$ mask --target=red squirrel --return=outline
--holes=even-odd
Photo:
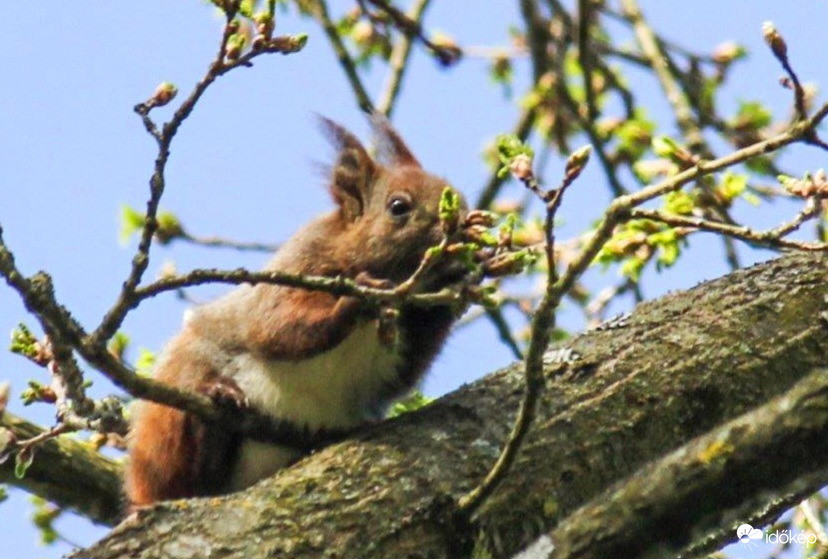
[[[400,310],[395,341],[389,343],[381,337],[377,311],[356,298],[276,285],[257,284],[240,286],[228,294],[189,313],[181,329],[160,354],[154,373],[158,380],[185,389],[218,396],[227,391],[262,414],[306,430],[350,429],[375,416],[419,381],[445,341],[457,310],[444,306],[420,307],[405,305]],[[318,276],[342,276],[392,285],[406,280],[418,266],[428,248],[439,243],[442,237],[438,209],[445,181],[425,172],[401,139],[385,121],[374,120],[386,165],[372,158],[353,134],[325,118],[321,121],[338,151],[331,175],[330,191],[337,208],[302,227],[275,254],[264,269]],[[299,449],[257,442],[214,424],[205,423],[176,409],[144,401],[136,411],[132,426],[126,489],[132,508],[162,500],[217,494],[243,489],[300,457]],[[458,279],[456,270],[445,268],[434,273],[429,287],[438,287]]]

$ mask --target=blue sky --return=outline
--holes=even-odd
[[[211,9],[198,0],[134,2],[26,3],[0,36],[5,82],[0,92],[0,223],[21,269],[30,274],[42,268],[53,275],[58,296],[86,326],[94,326],[114,298],[127,271],[134,246],[118,243],[118,213],[123,203],[142,208],[155,150],[131,107],[149,96],[159,81],[170,80],[186,92],[203,73],[215,50],[221,23]],[[367,126],[324,37],[312,21],[288,15],[278,17],[277,33],[310,33],[309,44],[300,55],[260,58],[252,69],[239,69],[216,83],[181,130],[173,146],[163,207],[175,212],[193,233],[222,235],[238,239],[278,242],[331,204],[313,162],[329,160],[331,152],[313,123],[313,112],[329,116],[367,138]],[[761,22],[772,19],[788,40],[790,55],[802,79],[828,85],[828,64],[823,54],[828,6],[825,2],[781,2],[777,0],[669,2],[641,0],[642,8],[657,29],[689,48],[707,52],[728,38],[747,45],[751,55],[737,67],[719,102],[725,114],[733,113],[738,99],[760,99],[779,116],[790,113],[790,93],[776,85],[781,71],[761,41]],[[445,72],[418,48],[393,122],[429,171],[443,176],[473,199],[488,175],[480,157],[481,147],[497,133],[511,130],[518,111],[489,80],[485,62],[472,58]],[[439,395],[511,361],[487,323],[464,329],[451,339],[424,386],[426,393]],[[448,32],[462,45],[507,45],[509,24],[519,25],[516,2],[441,2],[434,2],[427,15],[427,27]],[[649,297],[726,273],[718,242],[698,237],[686,261],[659,276],[647,276]],[[139,308],[124,324],[135,346],[155,350],[178,328],[185,305],[166,295]],[[11,500],[0,505],[0,538],[18,559],[57,557],[68,547],[38,548],[24,495],[14,491]],[[196,267],[259,267],[265,256],[175,246],[155,248],[147,277],[154,278],[163,262],[173,259],[181,271]],[[608,192],[594,165],[562,208],[563,236],[578,234],[599,214]],[[672,120],[654,79],[629,73],[651,115],[673,132]],[[45,379],[42,371],[0,350],[0,379],[10,379],[17,393],[29,378]],[[0,332],[9,332],[21,319],[33,325],[15,295],[0,285]],[[803,172],[825,166],[824,153],[798,146],[782,159],[789,168]],[[61,520],[60,530],[77,543],[88,543],[103,533],[80,520]],[[738,213],[768,225],[782,221],[791,209],[739,207]],[[53,412],[44,406],[25,408],[14,402],[10,409],[46,426]],[[377,64],[365,83],[375,97],[381,89],[385,70]],[[517,94],[526,83],[527,59],[516,62]],[[590,275],[591,287],[618,281],[614,272]],[[564,310],[563,324],[575,330],[581,326],[578,314]],[[208,299],[224,288],[211,287],[192,291],[195,298]],[[331,10],[338,13],[352,2],[331,1]],[[768,258],[768,253],[745,253],[745,260]],[[99,393],[106,392],[106,382],[94,376]],[[550,171],[562,171],[562,161],[553,161]],[[521,192],[514,183],[506,191],[516,196]]]

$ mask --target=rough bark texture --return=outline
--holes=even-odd
[[[98,523],[113,524],[122,513],[121,482],[122,468],[120,464],[105,457],[89,445],[66,437],[59,437],[45,442],[37,447],[33,463],[21,479],[14,477],[15,461],[12,456],[0,465],[0,482],[13,484],[61,506],[70,508]],[[8,429],[21,441],[41,434],[43,429],[8,412],[2,412],[0,416],[0,428]]]
[[[624,481],[615,491],[601,495],[565,519],[554,531],[551,538],[555,545],[554,559],[593,559],[633,557],[674,557],[697,540],[700,531],[730,524],[732,532],[758,509],[756,501],[768,492],[776,492],[811,477],[810,495],[828,482],[828,436],[828,370],[822,369],[811,374],[782,396],[701,436],[664,458],[649,464]]]
[[[818,366],[825,366],[828,350],[828,254],[794,254],[638,307],[625,328],[588,332],[565,344],[582,357],[571,365],[548,364],[547,385],[535,425],[512,474],[469,525],[455,518],[453,501],[474,486],[494,460],[507,433],[522,391],[521,366],[512,366],[465,387],[418,412],[376,426],[343,443],[331,446],[244,492],[221,498],[181,501],[159,505],[128,519],[94,547],[78,552],[77,557],[106,558],[241,558],[245,557],[456,558],[482,555],[509,556],[614,483],[687,441],[781,393]]]

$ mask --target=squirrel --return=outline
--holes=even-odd
[[[380,416],[390,403],[408,392],[419,381],[443,345],[459,310],[445,306],[419,307],[405,303],[400,309],[392,342],[381,333],[379,311],[358,298],[270,284],[242,285],[223,297],[187,312],[181,331],[163,348],[154,370],[159,381],[253,409],[269,417],[309,432],[352,428]],[[417,269],[427,249],[442,241],[439,205],[446,182],[426,172],[384,118],[372,120],[385,164],[371,157],[355,136],[331,120],[319,119],[337,151],[329,186],[336,209],[311,221],[278,249],[264,270],[319,276],[342,276],[370,286],[392,286],[405,280]],[[220,494],[241,490],[301,457],[301,449],[258,441],[173,408],[143,401],[134,413],[125,488],[132,509],[163,500]],[[464,272],[448,264],[434,269],[425,279],[427,289],[437,289],[461,279]]]

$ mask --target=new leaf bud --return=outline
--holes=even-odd
[[[787,45],[783,37],[779,33],[772,21],[767,21],[763,23],[762,28],[763,36],[766,42],[770,47],[776,57],[780,59],[787,59]]]

